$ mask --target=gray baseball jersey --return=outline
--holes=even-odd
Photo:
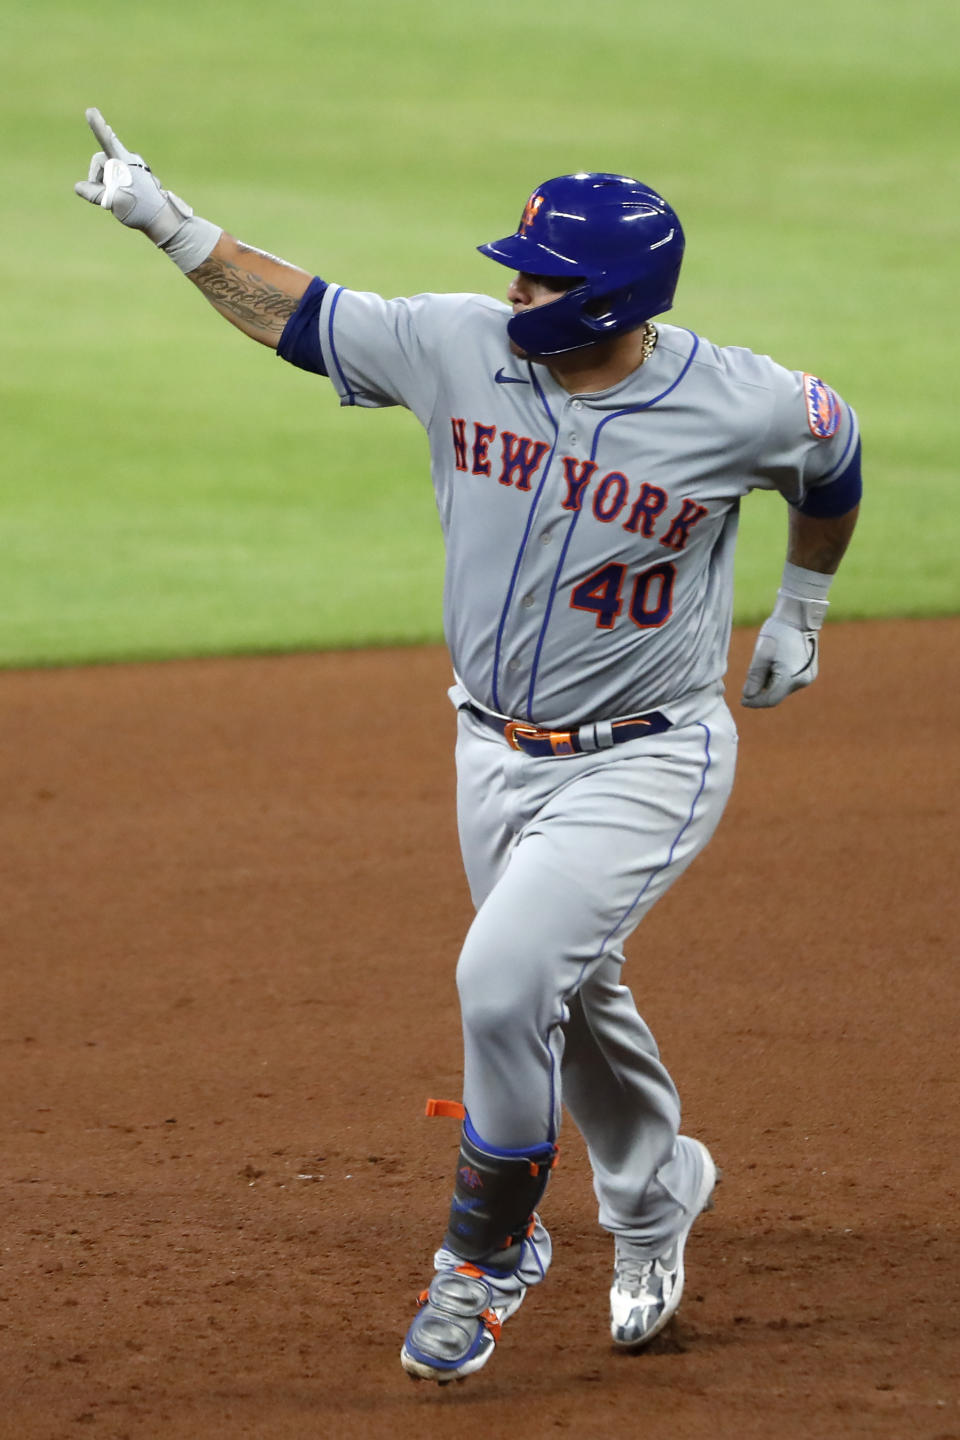
[[[681,1135],[677,1091],[621,975],[624,943],[649,909],[703,849],[719,821],[736,771],[736,727],[721,694],[732,609],[733,554],[740,497],[753,488],[775,489],[804,507],[821,485],[820,507],[856,456],[858,437],[854,413],[824,384],[743,349],[720,348],[681,328],[659,323],[657,348],[643,366],[606,393],[569,395],[544,366],[513,359],[507,340],[508,307],[476,295],[427,295],[393,301],[315,282],[291,328],[305,327],[310,343],[284,338],[282,357],[329,374],[345,406],[407,405],[428,431],[434,488],[446,545],[445,630],[456,673],[458,825],[464,864],[477,911],[456,966],[464,1046],[463,1103],[486,1152],[516,1156],[557,1137],[564,1102],[587,1142],[602,1225],[658,1253],[676,1231],[677,1206],[694,1206],[703,1171],[697,1147]],[[482,710],[557,730],[592,730],[593,744],[531,754],[491,727]],[[550,1258],[549,1236],[538,1223],[517,1272],[487,1276],[506,1303],[543,1275]],[[610,720],[663,711],[667,727],[613,744]],[[434,1259],[440,1270],[453,1262],[442,1249]]]
[[[858,440],[855,413],[821,382],[741,348],[719,347],[683,328],[657,323],[658,343],[649,361],[618,385],[600,394],[569,395],[544,368],[511,358],[506,341],[507,306],[483,295],[427,295],[391,300],[330,285],[323,298],[319,336],[326,368],[345,406],[407,406],[428,432],[433,482],[447,551],[443,623],[456,674],[473,700],[494,712],[553,728],[662,708],[676,723],[697,714],[722,685],[732,614],[733,554],[740,498],[752,488],[775,489],[799,504],[810,488],[839,474]]]

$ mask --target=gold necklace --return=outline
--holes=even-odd
[[[657,345],[658,337],[658,332],[655,326],[649,322],[645,323],[641,357],[641,365],[649,359]]]

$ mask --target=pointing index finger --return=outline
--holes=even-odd
[[[86,118],[89,125],[105,154],[109,157],[123,160],[127,158],[128,152],[97,108],[91,107],[86,110]]]

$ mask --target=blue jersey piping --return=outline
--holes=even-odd
[[[554,431],[553,445],[549,453],[542,477],[529,510],[527,521],[515,561],[499,623],[495,645],[492,682],[492,694],[494,709],[499,710],[501,705],[498,685],[503,634],[519,571],[536,513],[549,473],[559,439],[559,427],[551,412],[543,391],[531,365],[529,367],[532,382]]]
[[[347,405],[355,405],[357,402],[355,393],[347,380],[338,355],[334,335],[334,319],[337,306],[345,288],[341,286],[337,290],[331,304],[328,320],[328,339],[331,355],[343,388],[346,393]]]
[[[838,472],[844,464],[854,438],[857,432],[857,428],[855,424],[851,407],[847,403],[846,407],[850,421],[850,429],[845,446],[840,458],[832,468],[822,476],[816,478],[821,483],[828,480]]]
[[[605,938],[596,958],[600,958],[605,952],[612,938],[628,919],[645,894],[653,880],[672,863],[676,848],[692,822],[697,804],[704,790],[712,761],[710,750],[711,734],[709,726],[704,722],[696,722],[705,734],[705,763],[699,787],[693,800],[688,815],[672,844],[667,858],[663,865],[651,872],[643,886],[633,901]]]
[[[540,659],[562,570],[576,524],[582,511],[582,506],[572,516],[554,575],[534,656],[527,699],[527,715],[532,715],[534,694]],[[683,380],[687,374],[699,347],[699,338],[693,331],[686,331],[692,336],[693,344],[691,351],[678,375],[666,389],[649,401],[639,403],[611,413],[600,420],[595,430],[589,460],[595,461],[601,430],[611,421],[627,415],[652,408],[669,395]],[[538,392],[546,402],[538,387]]]
[[[831,518],[847,514],[859,504],[862,498],[861,455],[861,445],[859,439],[854,453],[843,472],[826,482],[811,486],[796,509],[803,514],[816,518]]]
[[[710,746],[712,738],[710,728],[705,722],[696,722],[705,734],[705,762],[697,791],[692,801],[689,812],[672,843],[667,857],[663,864],[652,871],[634,899],[604,938],[598,951],[583,964],[575,982],[563,997],[563,1008],[566,1009],[569,998],[579,990],[588,967],[594,964],[606,954],[613,938],[630,917],[656,877],[671,865],[677,847],[693,820],[697,805],[703,793],[712,761]],[[550,1032],[565,1021],[561,1018],[548,1027],[545,1043],[551,1057],[550,1072],[550,1138],[554,1139],[556,1131],[557,1062],[549,1043]]]

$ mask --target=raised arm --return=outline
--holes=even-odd
[[[276,350],[287,321],[296,309],[312,278],[307,272],[270,254],[248,246],[223,232],[207,258],[188,273],[188,277],[221,315],[250,337]]]
[[[253,340],[275,349],[288,319],[293,314],[312,278],[307,272],[272,255],[243,244],[193,212],[176,194],[163,188],[140,155],[127,150],[97,109],[89,109],[85,116],[101,148],[92,158],[87,180],[76,183],[76,194],[110,212],[129,228],[141,230],[180,267],[220,314]]]

